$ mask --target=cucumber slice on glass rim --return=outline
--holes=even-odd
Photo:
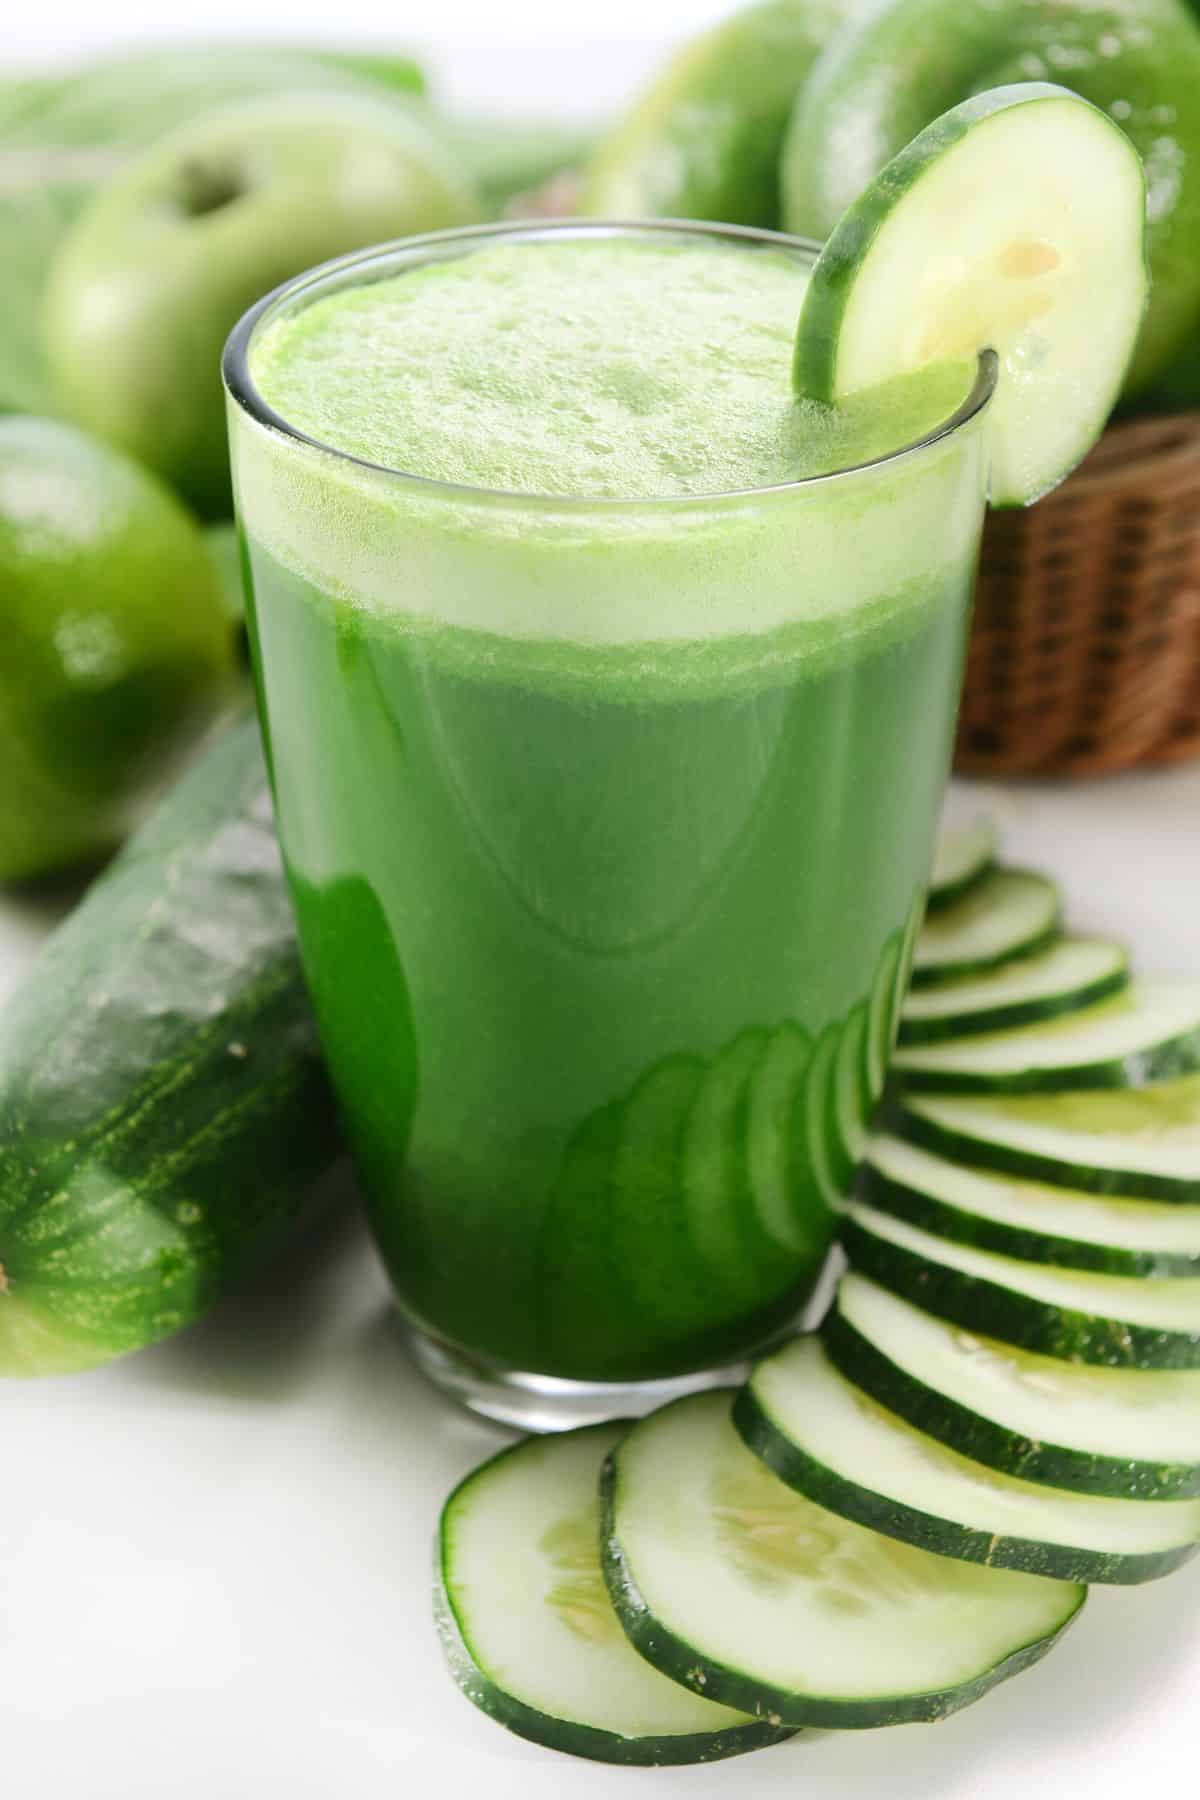
[[[1200,1277],[1150,1279],[1075,1272],[1027,1262],[942,1238],[855,1201],[847,1207],[840,1238],[851,1266],[885,1287],[953,1324],[1041,1354],[1103,1366],[1154,1369],[1200,1369]]]
[[[524,1739],[577,1755],[616,1764],[656,1766],[716,1760],[769,1745],[792,1735],[789,1729],[713,1703],[668,1679],[640,1658],[624,1635],[608,1597],[600,1567],[597,1482],[601,1464],[625,1427],[607,1424],[523,1442],[498,1454],[466,1477],[446,1502],[440,1522],[435,1612],[450,1671],[463,1693],[481,1710]]]
[[[980,975],[1049,946],[1058,934],[1061,904],[1058,887],[1045,876],[1026,870],[999,868],[985,871],[971,888],[943,909],[932,911],[926,918],[917,939],[912,976],[913,988]]]
[[[1016,1259],[1063,1269],[1135,1277],[1200,1277],[1200,1208],[1128,1197],[1103,1195],[971,1168],[886,1132],[870,1139],[857,1193],[867,1204],[941,1238]]]
[[[1121,946],[1099,939],[1066,938],[1040,953],[958,982],[925,987],[909,995],[901,1014],[899,1040],[902,1045],[929,1043],[991,1031],[1015,1028],[1077,1011],[1123,990],[1129,983],[1129,957]]]
[[[1127,1585],[1160,1577],[1190,1560],[1200,1546],[1200,1499],[1145,1500],[1084,1495],[1041,1486],[996,1472],[920,1433],[864,1394],[834,1367],[817,1337],[801,1337],[760,1362],[734,1405],[734,1422],[746,1443],[782,1480],[819,1505],[881,1533],[949,1558],[1074,1581]]]
[[[1136,983],[1113,997],[1067,1015],[1015,1029],[954,1038],[934,1045],[901,1046],[892,1064],[908,1089],[945,1093],[1009,1093],[1135,1087],[1200,1070],[1200,984],[1160,981]]]
[[[1077,1586],[957,1563],[889,1540],[798,1496],[743,1446],[731,1421],[729,1392],[716,1391],[685,1398],[638,1422],[610,1455],[602,1480],[604,1568],[614,1605],[633,1644],[657,1668],[697,1692],[794,1725],[852,1729],[936,1720],[976,1701],[999,1682],[1040,1660],[1078,1613],[1086,1594]]]
[[[842,1277],[833,1307],[821,1327],[821,1339],[833,1365],[855,1386],[917,1430],[999,1472],[1039,1484],[1119,1498],[1158,1500],[1200,1495],[1200,1372],[1150,1372],[1064,1364],[949,1325],[852,1270]]]
[[[945,1097],[908,1092],[900,1095],[893,1126],[905,1139],[970,1166],[1096,1193],[1144,1198],[1182,1205],[1200,1204],[1200,1074],[1141,1088],[992,1097],[987,1099]]]
[[[1028,505],[1066,476],[1098,439],[1118,396],[1147,302],[1145,182],[1139,157],[1126,136],[1107,114],[1062,87],[1032,81],[979,93],[939,117],[888,163],[837,223],[814,267],[800,317],[793,368],[797,391],[830,404],[933,362],[990,350],[999,358],[998,380],[987,420],[992,504]]]

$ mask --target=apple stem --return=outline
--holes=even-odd
[[[180,171],[181,201],[183,210],[190,216],[201,216],[219,210],[237,199],[243,191],[243,185],[237,174],[227,167],[223,167],[197,159],[192,159],[182,164]]]

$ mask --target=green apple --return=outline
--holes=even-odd
[[[1196,330],[1200,299],[1200,27],[1182,0],[890,0],[836,37],[818,61],[797,103],[782,159],[785,229],[823,240],[859,194],[903,147],[936,118],[975,93],[1012,83],[1044,80],[1066,86],[1108,114],[1130,137],[1145,166],[1148,207],[1147,252],[1152,281],[1149,306],[1124,391],[1126,397],[1148,386]],[[1051,185],[1058,173],[1050,166],[1042,178]]]
[[[211,557],[196,523],[168,487],[124,455],[60,422],[12,415],[0,419],[0,767],[0,880],[27,879],[80,864],[114,847],[175,755],[224,700],[232,674],[234,633]]]
[[[587,215],[623,218],[650,216],[706,219],[774,228],[779,223],[779,155],[793,102],[819,51],[866,0],[758,0],[679,49],[600,147],[584,178],[580,210]]]
[[[219,362],[224,339],[243,311],[278,283],[329,257],[406,234],[474,222],[480,209],[471,181],[440,140],[407,110],[355,94],[308,94],[237,103],[197,119],[160,142],[94,199],[62,245],[51,275],[43,322],[47,352],[56,389],[69,416],[162,474],[205,516],[225,516],[231,503]]]

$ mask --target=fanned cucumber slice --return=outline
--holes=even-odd
[[[818,1038],[807,1071],[800,1115],[805,1159],[816,1189],[827,1208],[835,1212],[844,1200],[849,1188],[849,1177],[833,1146],[832,1119],[834,1081],[841,1033],[838,1026],[830,1024]]]
[[[1161,1369],[1200,1369],[1200,1278],[1153,1280],[1065,1271],[1001,1256],[943,1239],[869,1207],[852,1202],[842,1222],[841,1239],[851,1266],[930,1312],[957,1325],[1045,1355],[1104,1366]]]
[[[1146,307],[1148,280],[1145,259],[1145,187],[1140,160],[1129,140],[1105,113],[1060,87],[1030,81],[977,94],[936,119],[884,168],[838,222],[816,264],[802,308],[796,347],[796,389],[830,403],[928,364],[991,348],[999,357],[999,379],[986,422],[994,505],[1027,505],[1063,478],[1096,441],[1117,398]]]
[[[961,899],[927,916],[917,941],[912,976],[913,988],[982,974],[1048,946],[1057,935],[1062,905],[1057,885],[1044,876],[1024,869],[990,869]]]
[[[1177,1204],[1200,1204],[1200,1076],[1191,1076],[1138,1089],[993,1098],[986,1101],[908,1093],[899,1098],[896,1127],[907,1139],[969,1165],[1097,1193],[1144,1197]]]
[[[1102,1196],[968,1168],[892,1135],[878,1134],[869,1141],[859,1189],[860,1197],[873,1207],[945,1239],[1020,1260],[1112,1275],[1157,1277],[1200,1276],[1200,1209],[1134,1198]]]
[[[1018,1092],[1131,1087],[1200,1070],[1200,986],[1173,982],[1142,982],[1080,1012],[1016,1030],[983,1033],[930,1046],[909,1046],[898,1049],[893,1064],[909,1089],[938,1092]]]
[[[797,1026],[786,1022],[775,1030],[752,1075],[747,1104],[746,1147],[751,1193],[761,1228],[770,1241],[792,1251],[824,1255],[826,1231],[823,1217],[816,1229],[806,1199],[812,1184],[807,1170],[795,1168],[794,1120],[812,1050],[808,1035]]]
[[[902,978],[902,960],[904,953],[904,931],[894,933],[886,942],[875,971],[867,1013],[864,1065],[866,1096],[869,1109],[873,1111],[883,1096],[889,1063],[894,1047],[899,1014],[899,990]]]
[[[778,1476],[814,1502],[881,1533],[951,1558],[1072,1581],[1131,1584],[1163,1576],[1190,1559],[1200,1545],[1200,1499],[1147,1501],[1083,1495],[1040,1486],[990,1470],[917,1431],[864,1394],[833,1366],[818,1339],[799,1338],[758,1365],[735,1403],[734,1420],[746,1443]]]
[[[843,1024],[833,1069],[831,1129],[830,1139],[835,1177],[842,1188],[847,1191],[852,1185],[865,1148],[870,1112],[865,1084],[865,1066],[867,1035],[867,1006],[860,1002],[852,1008]]]
[[[1064,939],[1037,955],[1003,965],[994,971],[958,982],[920,989],[909,995],[901,1016],[899,1038],[901,1045],[929,1043],[998,1030],[1013,1029],[1077,1011],[1122,991],[1129,983],[1129,958],[1122,947],[1102,940]]]
[[[842,1278],[834,1305],[820,1332],[830,1361],[858,1388],[916,1429],[998,1471],[1040,1484],[1115,1497],[1154,1500],[1200,1495],[1200,1372],[1156,1373],[1065,1364],[953,1327],[852,1270]]]
[[[624,1427],[602,1425],[523,1443],[502,1452],[467,1477],[448,1499],[441,1517],[436,1607],[440,1633],[452,1676],[467,1698],[510,1731],[538,1743],[596,1760],[619,1764],[662,1765],[715,1760],[766,1746],[790,1735],[789,1730],[704,1699],[655,1671],[628,1643],[608,1598],[600,1566],[597,1480],[600,1466]]]
[[[1086,1595],[1079,1587],[976,1568],[896,1544],[794,1494],[743,1446],[731,1422],[728,1393],[707,1393],[676,1402],[635,1425],[609,1458],[604,1478],[604,1569],[618,1614],[637,1649],[664,1673],[702,1693],[785,1722],[842,1729],[934,1720],[977,1700],[998,1682],[1039,1660],[1080,1610]]]
[[[957,827],[944,827],[938,838],[929,886],[928,905],[930,910],[939,910],[956,901],[978,882],[996,859],[997,837],[994,821],[986,815],[979,815],[968,823]]]
[[[752,1076],[767,1043],[766,1031],[758,1027],[744,1032],[726,1046],[707,1068],[695,1093],[683,1132],[681,1173],[692,1233],[701,1256],[733,1286],[747,1272],[745,1235],[750,1204],[744,1142],[743,1104]]]

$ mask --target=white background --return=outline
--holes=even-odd
[[[783,1800],[1124,1800],[1153,1786],[1192,1796],[1200,1780],[1200,1567],[1143,1590],[1096,1592],[1079,1627],[1046,1665],[939,1727],[818,1738],[708,1769],[626,1774],[557,1757],[508,1738],[460,1700],[441,1670],[429,1617],[429,1543],[440,1501],[455,1479],[499,1439],[436,1401],[403,1361],[373,1257],[355,1225],[331,1228],[258,1287],[182,1338],[103,1372],[0,1391],[0,1792],[14,1800],[482,1800],[684,1800]],[[593,10],[565,0],[430,1],[210,0],[190,10],[110,0],[105,5],[9,5],[3,27],[4,55],[28,60],[126,41],[189,34],[408,42],[433,54],[442,93],[466,103],[580,116],[614,105],[678,32],[722,13],[723,5],[690,0],[604,0]],[[1148,969],[1200,977],[1200,769],[1066,789],[1026,788],[997,796],[1011,856],[1047,865],[1063,879],[1078,922],[1127,937]],[[48,907],[0,905],[0,991],[15,978],[51,917]]]

